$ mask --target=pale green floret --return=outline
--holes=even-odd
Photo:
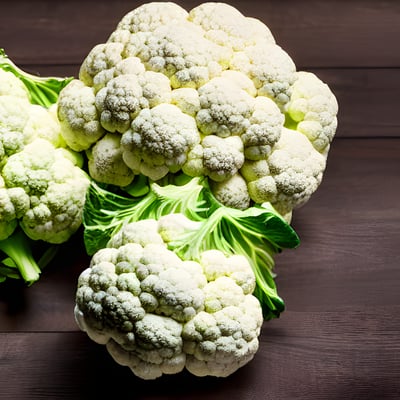
[[[86,195],[86,191],[89,185],[89,179],[82,169],[74,164],[69,157],[65,156],[66,149],[57,149],[49,142],[43,139],[37,139],[25,146],[23,150],[9,157],[2,171],[5,187],[10,188],[21,188],[29,198],[30,204],[28,210],[21,216],[20,225],[26,234],[33,240],[41,240],[51,243],[63,243],[80,227],[82,220],[82,211]]]
[[[107,134],[97,141],[93,147],[86,151],[88,162],[88,169],[90,176],[98,182],[116,185],[123,187],[128,185],[133,181],[134,177],[133,171],[127,166],[122,157],[122,150],[120,145],[121,135],[116,133],[105,133]]]
[[[200,25],[206,32],[206,37],[220,45],[228,47],[235,51],[240,51],[257,43],[263,44],[270,43],[274,43],[274,39],[269,29],[262,23],[258,20],[253,18],[247,18],[236,9],[228,4],[215,2],[206,2],[192,9],[189,14],[189,20],[196,24]]]
[[[141,173],[149,177],[154,180],[158,180],[164,176],[169,172],[175,172],[179,170],[186,161],[188,153],[194,146],[200,142],[200,137],[194,119],[188,115],[183,113],[178,107],[171,104],[162,104],[150,109],[146,109],[142,110],[132,123],[131,129],[124,133],[121,140],[121,144],[123,151],[123,158],[126,164],[136,173]]]
[[[213,79],[198,89],[199,94],[201,109],[197,114],[196,119],[199,130],[205,135],[217,135],[221,137],[227,137],[233,135],[239,135],[245,132],[249,128],[250,124],[249,119],[252,113],[254,105],[254,98],[252,97],[232,80],[221,77]]]
[[[248,189],[251,199],[257,203],[269,202],[283,215],[304,204],[319,186],[326,166],[326,158],[316,150],[304,135],[296,131],[283,128],[281,137],[274,147],[273,151],[266,161],[263,160],[244,164],[241,173],[248,182]]]
[[[72,80],[61,92],[58,101],[58,108],[57,113],[61,128],[61,133],[65,141],[70,148],[76,151],[82,151],[87,149],[106,133],[100,124],[98,112],[95,105],[95,95],[92,88],[86,86],[79,80]]]
[[[218,201],[228,207],[243,210],[247,209],[251,204],[251,199],[248,192],[246,180],[239,174],[241,173],[236,173],[231,177],[222,181],[218,182],[211,180],[209,182],[210,188],[213,194]]]
[[[146,380],[155,379],[165,374],[176,374],[186,368],[195,375],[227,376],[251,360],[258,349],[258,338],[263,319],[260,302],[251,294],[255,286],[255,277],[245,256],[225,256],[221,251],[213,250],[203,252],[199,260],[181,260],[162,239],[172,237],[174,232],[190,229],[187,225],[190,221],[181,214],[169,214],[157,220],[144,220],[128,223],[112,236],[106,248],[102,248],[93,255],[89,267],[82,272],[78,280],[74,313],[77,324],[94,341],[105,346],[116,362],[130,368],[136,376]]]
[[[338,104],[336,98],[331,91],[328,85],[321,81],[317,76],[309,72],[301,71],[297,73],[297,79],[292,88],[292,92],[290,100],[286,107],[288,116],[290,117],[290,127],[297,130],[305,135],[320,153],[327,154],[330,144],[333,139],[337,126],[337,122]]]
[[[21,80],[10,71],[6,71],[0,68],[0,96],[5,96],[5,95],[18,97],[29,101],[29,93],[27,88]]]
[[[275,44],[269,44],[267,45],[257,45],[248,47],[242,51],[235,53],[230,63],[230,68],[245,73],[253,82],[257,90],[258,96],[265,96],[270,98],[283,110],[285,106],[290,100],[292,85],[297,78],[296,71],[296,66],[288,54],[279,46]]]

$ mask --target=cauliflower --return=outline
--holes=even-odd
[[[135,375],[143,379],[155,379],[165,374],[177,374],[185,368],[194,375],[226,377],[252,360],[259,347],[258,338],[263,320],[261,305],[252,293],[255,287],[255,276],[246,258],[240,255],[225,255],[222,251],[210,249],[201,252],[198,259],[181,258],[173,251],[169,249],[163,237],[179,226],[184,215],[177,214],[168,216],[168,221],[148,219],[126,224],[112,236],[106,247],[99,249],[92,257],[89,267],[82,272],[78,280],[74,313],[77,324],[94,341],[105,346],[110,354],[117,363],[130,368]]]
[[[23,279],[29,286],[38,280],[42,269],[54,256],[59,244],[65,242],[75,233],[82,223],[83,208],[90,181],[89,177],[82,169],[84,160],[82,156],[68,148],[64,139],[57,116],[56,102],[60,91],[72,78],[38,77],[30,74],[20,69],[8,58],[3,49],[0,49],[0,252],[7,257],[0,261],[0,283],[8,278]],[[37,242],[41,242],[40,251],[32,252]]]
[[[29,237],[34,240],[41,240],[51,243],[64,243],[78,229],[82,221],[82,209],[85,201],[86,191],[89,185],[89,180],[85,172],[77,165],[72,162],[73,156],[67,154],[68,150],[61,148],[55,148],[49,141],[39,138],[25,146],[23,150],[9,157],[2,170],[2,176],[10,198],[15,198],[16,190],[25,193],[18,199],[20,212],[15,214],[19,219],[20,226]],[[30,207],[22,207],[21,203],[28,203]],[[25,201],[27,195],[29,200]]]
[[[144,175],[155,182],[181,172],[191,177],[206,176],[217,199],[224,204],[234,207],[271,202],[286,218],[291,219],[292,211],[306,202],[318,187],[324,173],[329,149],[337,128],[338,104],[328,85],[310,72],[298,71],[293,60],[277,43],[267,25],[255,18],[245,16],[233,6],[218,2],[205,2],[188,11],[173,2],[150,2],[142,5],[124,15],[106,41],[95,45],[82,62],[78,77],[62,91],[58,107],[64,139],[73,150],[90,150],[108,133],[119,135],[123,161],[134,176]],[[101,155],[96,151],[103,172],[92,176],[100,182],[126,182],[126,168],[107,172],[105,168],[113,169],[113,162],[103,161]],[[117,149],[115,135],[111,150],[107,154]],[[119,154],[117,163],[122,166]],[[300,134],[305,140],[297,139]],[[238,183],[240,188],[232,187]]]

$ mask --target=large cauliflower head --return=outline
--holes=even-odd
[[[197,376],[228,376],[247,363],[253,358],[259,347],[258,339],[263,319],[260,302],[252,295],[255,287],[255,276],[246,258],[238,255],[225,256],[220,250],[208,250],[203,252],[199,260],[184,260],[168,249],[163,237],[166,231],[162,218],[158,221],[150,219],[128,223],[111,238],[106,248],[101,249],[93,255],[90,266],[80,274],[76,294],[75,317],[79,327],[96,343],[103,344],[116,362],[130,368],[135,375],[144,379],[155,379],[164,374],[175,374],[185,369]]]
[[[98,44],[89,53],[81,65],[79,79],[72,82],[61,92],[58,111],[65,140],[75,151],[88,150],[110,133],[121,135],[121,151],[114,151],[114,159],[103,160],[101,153],[92,158],[89,168],[98,177],[97,171],[102,170],[101,179],[104,183],[124,182],[127,186],[139,172],[153,180],[159,180],[169,173],[181,171],[190,176],[208,176],[216,197],[224,204],[235,207],[254,203],[271,202],[279,212],[285,215],[306,202],[319,185],[325,168],[328,151],[336,130],[338,106],[336,99],[328,86],[312,73],[297,70],[294,61],[276,42],[267,25],[255,18],[247,17],[226,3],[206,2],[188,11],[173,2],[152,2],[140,6],[123,17],[105,43]],[[268,189],[260,189],[260,183],[254,184],[255,177],[247,164],[255,164],[263,169],[261,176],[268,184]],[[116,179],[116,171],[111,168],[124,162],[132,171],[132,175],[126,174],[126,168],[121,168],[122,180]],[[284,132],[289,129],[295,132],[293,143]],[[277,154],[295,155],[293,161]],[[231,186],[241,181],[240,190]],[[302,135],[305,140],[297,140],[296,134]],[[304,160],[303,153],[307,153],[310,157]]]

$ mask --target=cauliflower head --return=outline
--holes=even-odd
[[[142,174],[155,181],[180,171],[191,177],[206,176],[217,199],[227,206],[244,208],[251,204],[269,202],[283,215],[290,217],[292,210],[304,204],[318,187],[325,169],[328,152],[337,128],[338,103],[330,88],[313,73],[298,70],[293,60],[277,43],[267,25],[258,19],[246,16],[232,6],[222,2],[205,2],[188,11],[173,2],[152,2],[141,5],[124,16],[106,41],[94,46],[82,63],[78,77],[61,91],[58,112],[65,141],[74,150],[90,150],[106,135],[111,133],[120,138],[121,154],[116,151],[116,141],[111,142],[119,164],[124,163],[134,175]],[[92,152],[95,178],[104,183],[113,183],[122,186],[128,181],[125,167],[114,171],[106,150],[104,159],[100,152]],[[123,179],[117,178],[120,169]],[[103,173],[97,173],[100,165]],[[289,135],[286,130],[296,132]]]
[[[0,185],[0,213],[2,221],[10,221],[7,237],[11,234],[11,227],[15,228],[17,221],[28,237],[34,240],[41,240],[51,243],[64,243],[78,228],[82,222],[82,213],[90,178],[75,162],[75,155],[64,148],[56,148],[48,140],[38,138],[25,146],[20,152],[10,155],[2,170],[2,185]]]
[[[252,294],[255,287],[255,276],[246,258],[239,255],[225,256],[220,250],[205,250],[198,260],[182,259],[167,247],[165,236],[176,224],[180,225],[179,214],[175,214],[175,224],[169,214],[166,221],[149,219],[128,223],[112,236],[106,247],[99,250],[93,255],[89,267],[82,272],[78,280],[74,313],[77,324],[95,342],[104,345],[117,363],[130,368],[135,375],[143,379],[155,379],[165,374],[176,374],[185,369],[197,376],[228,376],[247,363],[253,358],[259,347],[258,339],[263,319],[260,303]]]

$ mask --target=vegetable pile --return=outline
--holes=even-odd
[[[4,149],[1,161],[0,225],[5,239],[17,229],[35,241],[63,243],[82,225],[84,245],[91,261],[78,278],[74,312],[77,324],[94,341],[105,346],[115,361],[128,367],[140,378],[153,379],[185,370],[199,376],[228,376],[250,361],[257,352],[261,327],[264,320],[278,317],[285,309],[284,301],[278,294],[274,278],[274,256],[284,249],[298,247],[300,239],[290,224],[294,210],[304,205],[321,183],[331,143],[336,132],[338,104],[330,88],[313,73],[297,70],[293,60],[276,42],[269,28],[258,19],[247,17],[228,4],[213,2],[203,3],[189,11],[172,2],[150,2],[142,5],[123,16],[106,42],[95,45],[82,62],[78,77],[67,79],[49,78],[42,86],[32,85],[33,79],[15,68],[5,78],[7,93],[0,91],[0,141]],[[45,130],[39,122],[39,111],[32,123],[32,106],[51,119]],[[53,95],[46,104],[40,98],[48,89]],[[15,106],[1,99],[12,92]]]

